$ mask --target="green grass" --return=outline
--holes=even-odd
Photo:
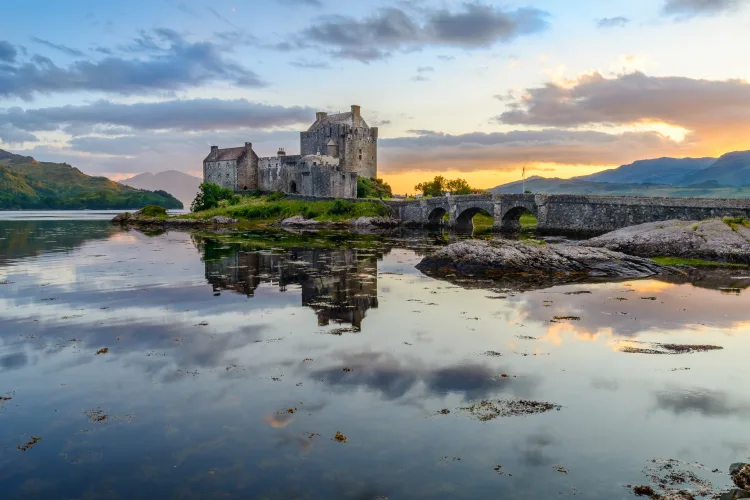
[[[719,262],[696,259],[689,259],[673,257],[655,257],[651,259],[660,265],[673,266],[682,265],[696,267],[736,267],[745,268],[750,267],[744,264]]]
[[[494,223],[494,219],[492,216],[486,215],[480,213],[474,216],[473,220],[474,226],[477,229],[492,228]],[[520,221],[522,229],[534,229],[537,225],[537,218],[533,215],[529,213],[526,213],[521,216]]]
[[[750,219],[740,216],[736,217],[726,217],[722,219],[733,231],[737,231],[737,227],[740,226],[750,227]]]
[[[389,208],[378,201],[361,201],[345,200],[323,201],[308,201],[285,199],[272,194],[258,197],[241,196],[239,203],[234,205],[224,205],[217,208],[189,214],[182,217],[202,219],[210,218],[216,216],[227,216],[245,221],[268,222],[299,215],[320,221],[335,222],[344,221],[352,218],[365,217],[385,216],[389,214]]]

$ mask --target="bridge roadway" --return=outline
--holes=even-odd
[[[472,217],[480,212],[494,217],[494,230],[509,232],[520,230],[520,216],[527,212],[536,216],[538,220],[537,228],[540,232],[597,234],[632,225],[663,220],[700,220],[714,217],[739,216],[750,218],[750,199],[725,199],[571,195],[524,194],[501,194],[497,195],[479,195],[451,196],[410,200],[390,200],[385,202],[394,209],[396,216],[405,222],[429,226],[445,225],[461,230],[473,229]]]

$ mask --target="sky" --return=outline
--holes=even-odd
[[[415,184],[438,175],[466,178],[474,187],[487,188],[520,179],[524,165],[527,175],[571,178],[647,158],[718,156],[729,151],[750,149],[750,0],[531,0],[527,2],[416,0],[354,2],[350,0],[131,0],[122,3],[93,0],[0,0],[0,148],[44,160],[66,162],[88,174],[123,179],[139,173],[173,169],[202,176],[202,161],[212,145],[231,147],[251,142],[259,156],[271,156],[282,146],[290,154],[299,153],[299,133],[313,123],[316,111],[348,111],[356,103],[370,126],[379,126],[378,173],[399,193],[413,193]]]

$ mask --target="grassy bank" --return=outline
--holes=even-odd
[[[484,229],[492,228],[494,221],[493,217],[481,213],[474,216],[473,221],[475,228],[479,230]],[[521,216],[520,220],[521,228],[524,229],[535,229],[537,225],[537,219],[533,214],[526,213]]]
[[[225,216],[242,220],[261,222],[267,222],[299,215],[320,221],[335,222],[361,217],[385,216],[389,214],[389,208],[378,201],[360,200],[309,201],[295,200],[283,198],[275,194],[254,197],[246,196],[239,196],[240,202],[232,205],[224,204],[216,208],[188,214],[182,217],[196,219],[205,219],[217,216]]]
[[[697,259],[689,259],[673,257],[655,257],[651,259],[659,264],[669,266],[676,266],[681,265],[695,267],[731,267],[746,268],[750,267],[744,264],[720,262]]]

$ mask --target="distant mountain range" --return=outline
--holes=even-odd
[[[141,189],[154,190],[162,190],[168,192],[180,200],[187,207],[189,207],[198,191],[203,179],[174,170],[168,170],[156,174],[148,173],[143,173],[127,179],[121,180],[120,183],[129,186]]]
[[[564,194],[623,195],[689,197],[710,197],[739,198],[750,197],[750,151],[728,153],[717,159],[711,158],[662,158],[637,161],[633,163],[593,174],[565,179],[534,176],[526,180],[524,188],[535,193]],[[520,193],[523,188],[522,180],[495,187],[489,191],[495,193]]]
[[[147,191],[119,184],[107,178],[88,176],[77,169],[64,163],[40,162],[32,157],[17,155],[0,149],[0,209],[65,209],[69,210],[84,209],[136,209],[151,204],[156,204],[170,209],[183,208],[183,203],[165,191]]]

